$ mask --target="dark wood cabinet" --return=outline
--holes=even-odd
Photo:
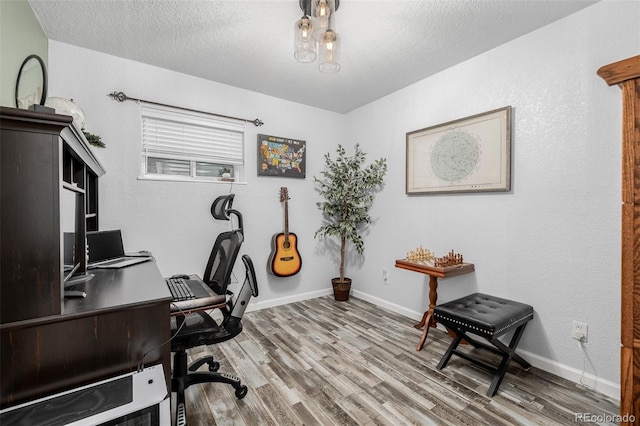
[[[1,300],[0,313],[0,323],[4,323],[61,314],[62,305],[63,253],[62,237],[64,216],[72,216],[72,231],[76,231],[76,246],[78,252],[83,252],[85,230],[97,230],[97,178],[105,172],[91,152],[83,136],[71,123],[71,117],[3,107],[0,111],[0,193],[2,197],[0,205],[0,252],[1,258],[0,281]],[[72,191],[74,203],[70,212],[64,205],[63,200],[68,197],[67,191]],[[78,272],[86,271],[86,256],[77,256],[81,263]],[[92,209],[87,216],[87,205]]]
[[[0,114],[0,164],[1,170],[0,191],[0,224],[1,290],[0,324],[9,322],[61,314],[61,286],[60,201],[60,165],[61,145],[60,132],[72,122],[70,117],[7,109],[1,109]]]
[[[98,230],[98,180],[104,170],[91,151],[82,132],[71,123],[71,117],[67,116],[0,107],[0,355],[0,409],[8,407],[133,371],[141,365],[163,364],[167,386],[170,378],[170,294],[154,261],[118,270],[86,270],[86,230]],[[64,265],[64,232],[73,232],[75,243],[72,264],[77,267],[75,274],[84,274],[92,279],[75,284],[73,290],[84,291],[86,298],[64,299],[64,277],[71,272]]]

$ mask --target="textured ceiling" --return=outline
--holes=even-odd
[[[345,113],[449,67],[480,54],[597,2],[588,0],[342,0],[336,15],[336,29],[342,39],[342,70],[334,75],[318,72],[317,64],[298,64],[293,57],[293,24],[302,14],[297,0],[275,1],[149,0],[28,0],[49,39],[63,42],[320,108]]]

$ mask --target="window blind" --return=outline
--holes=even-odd
[[[242,165],[244,161],[244,122],[206,114],[140,103],[142,121],[142,150],[145,157],[163,158],[168,159]]]

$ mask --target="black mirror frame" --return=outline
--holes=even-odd
[[[44,105],[47,97],[48,84],[47,79],[47,70],[44,62],[40,56],[33,54],[26,57],[21,66],[19,70],[16,82],[15,91],[14,98],[15,96],[15,104],[16,108],[19,108],[18,103],[18,94],[21,76],[24,68],[28,61],[32,59],[36,59],[39,63],[41,68],[42,74],[43,88],[41,97],[39,105]]]

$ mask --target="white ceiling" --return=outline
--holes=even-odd
[[[298,64],[293,57],[293,24],[302,14],[297,0],[263,1],[236,0],[28,0],[48,38],[59,41],[308,105],[342,113],[347,112],[571,14],[596,2],[589,0],[342,0],[336,15],[336,30],[342,38],[342,70],[334,75],[318,72],[317,64]]]

